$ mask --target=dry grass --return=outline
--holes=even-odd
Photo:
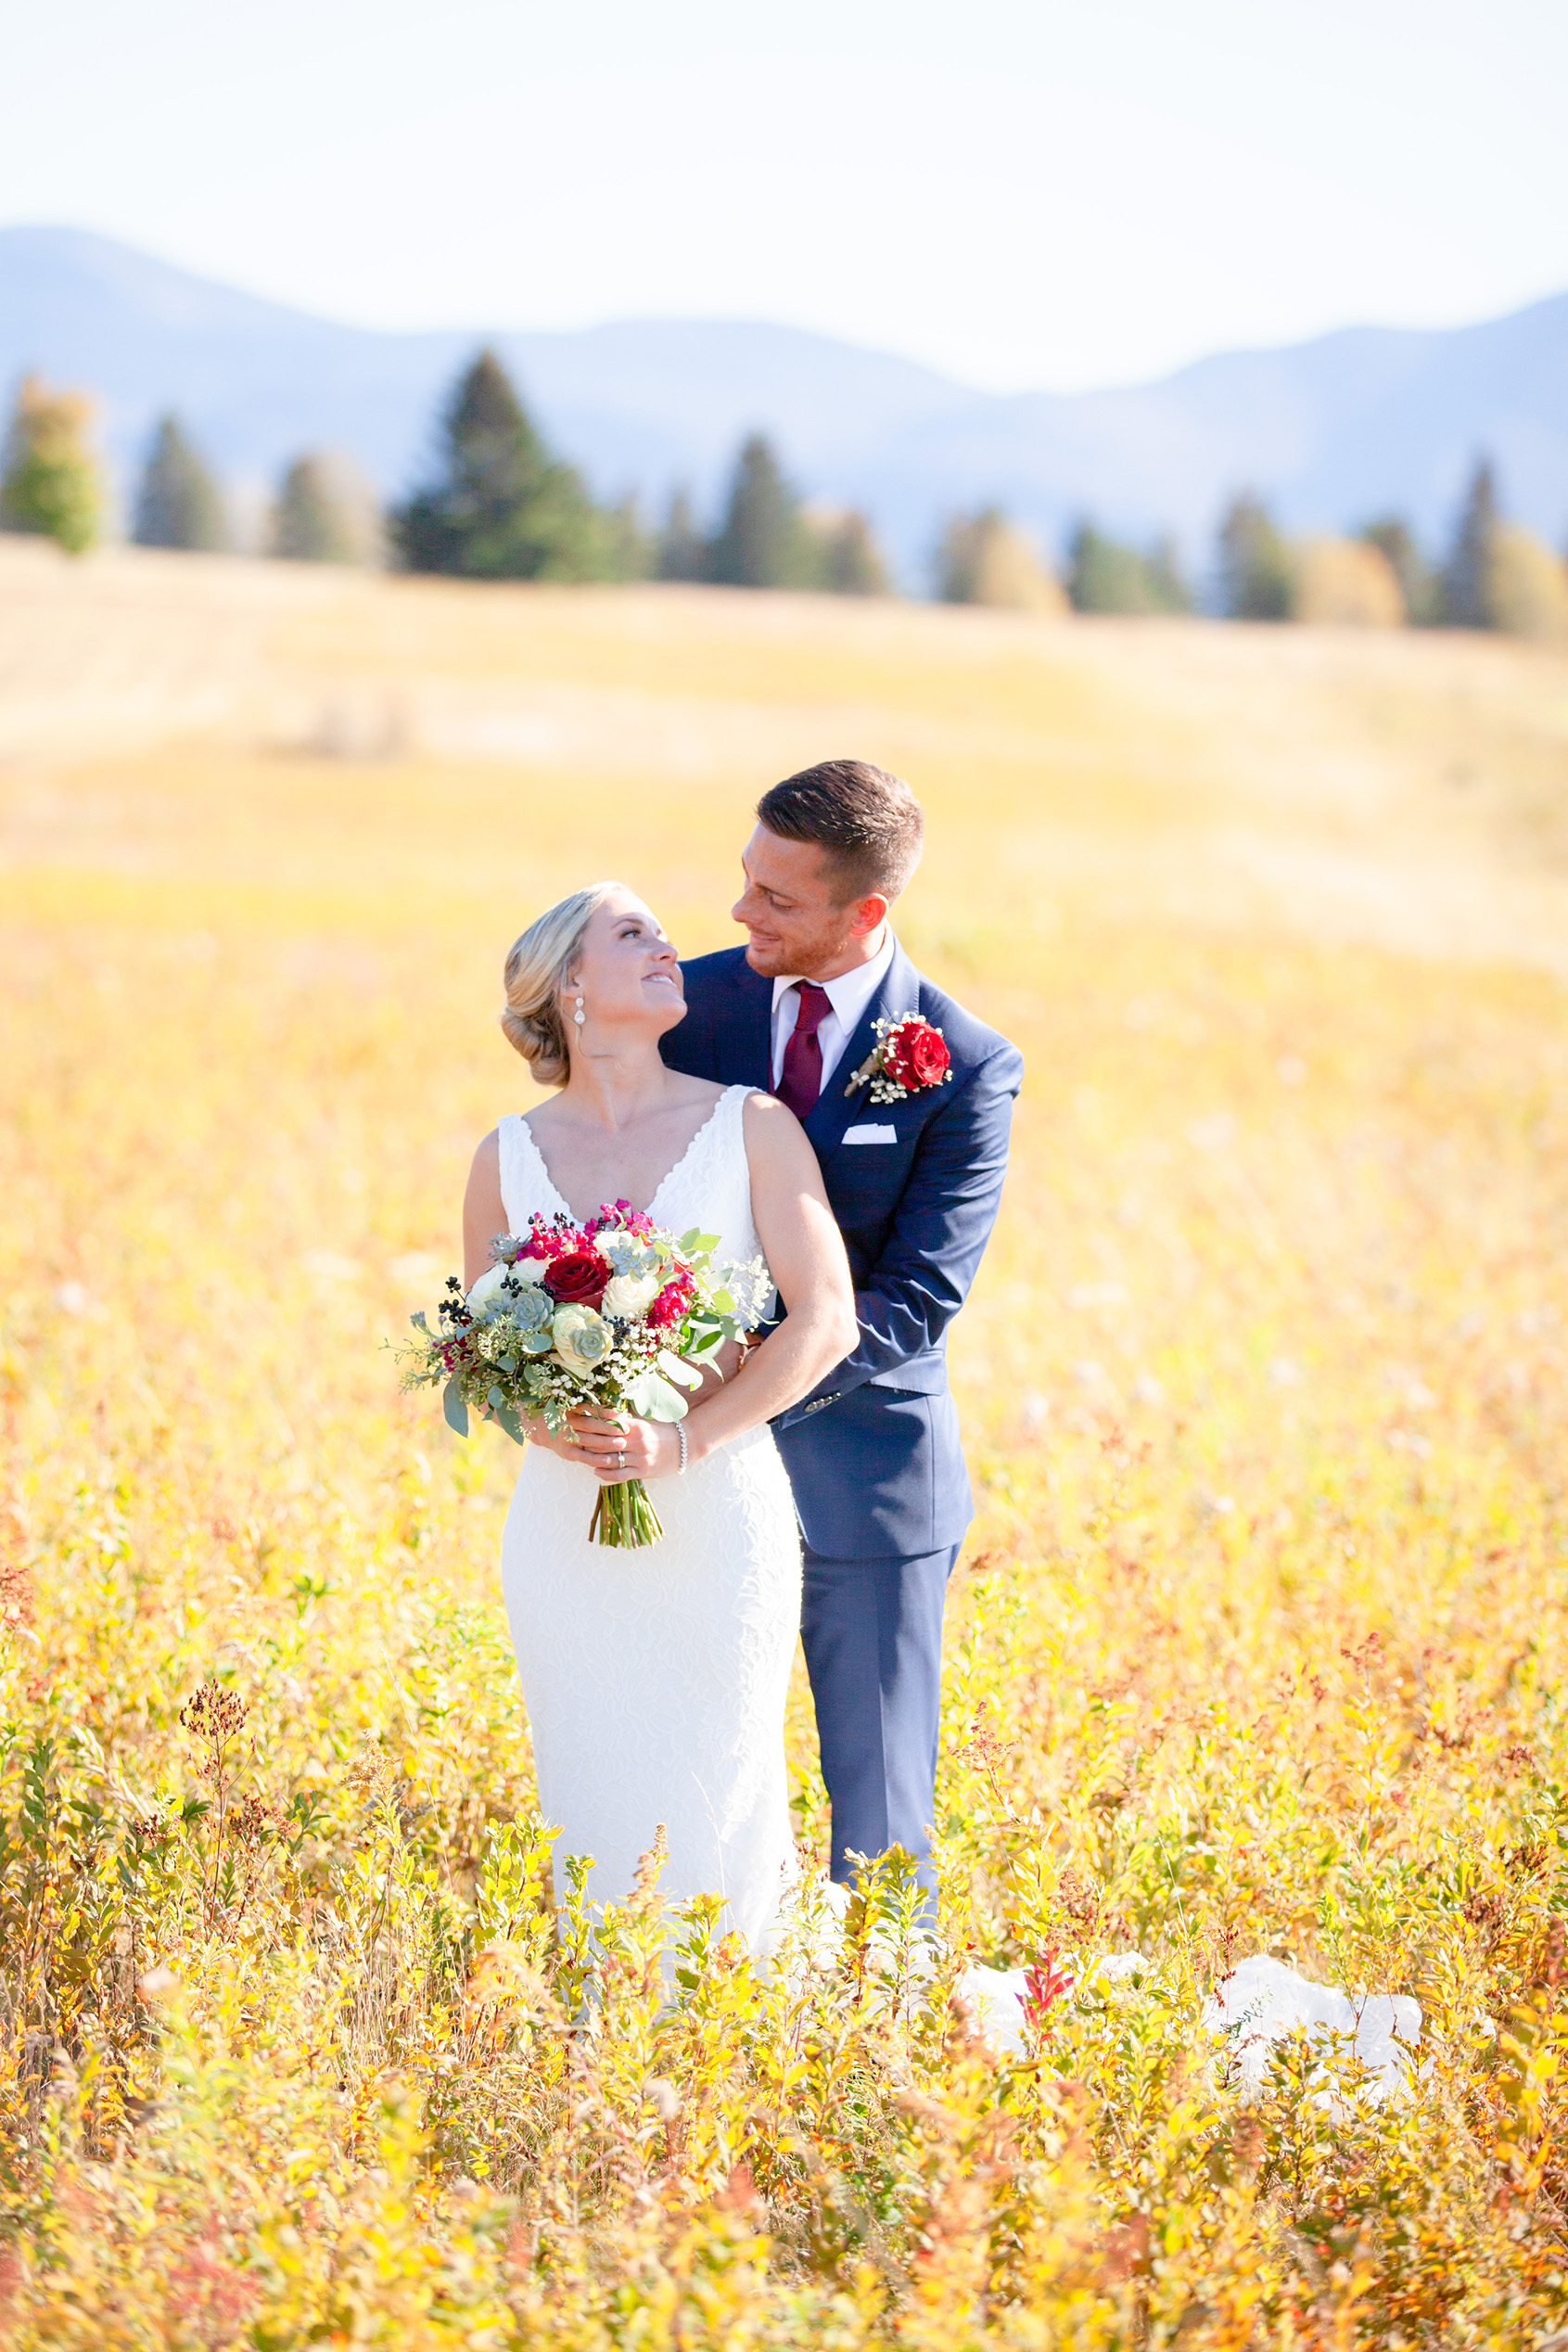
[[[10,2333],[19,2345],[993,2345],[1537,2344],[1568,2321],[1561,2130],[1568,1297],[1568,664],[1537,651],[1447,638],[1026,620],[685,592],[485,592],[127,555],[72,567],[0,541],[5,1515],[0,1520],[5,2186]],[[758,786],[806,759],[849,748],[903,768],[929,804],[932,848],[901,927],[920,959],[1024,1046],[1030,1068],[1004,1222],[952,1351],[983,1507],[953,1610],[941,1804],[953,1943],[1008,1960],[1140,1943],[1157,1973],[1144,2000],[1052,2005],[1029,2066],[1002,2062],[873,1952],[802,1988],[759,1976],[693,1923],[689,1982],[667,2012],[636,1903],[593,1946],[543,1909],[527,1745],[493,1572],[510,1451],[489,1434],[466,1448],[398,1396],[379,1341],[449,1267],[466,1154],[519,1082],[491,1020],[500,952],[527,912],[591,872],[627,873],[693,948],[723,942],[735,850]],[[1260,2101],[1243,2103],[1195,2021],[1201,1992],[1240,1950],[1268,1949],[1335,1981],[1418,1994],[1430,2064],[1411,2103],[1328,2114],[1287,2054]],[[790,1737],[804,1843],[822,1843],[808,1708],[797,1688]]]

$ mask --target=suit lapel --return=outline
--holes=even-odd
[[[772,982],[757,975],[746,960],[745,951],[740,949],[733,977],[733,991],[724,1013],[726,1035],[720,1042],[720,1059],[724,1067],[736,1073],[728,1083],[746,1083],[762,1092],[772,1092],[771,1054]]]
[[[878,1018],[896,1018],[919,1009],[919,975],[895,937],[893,956],[882,983],[848,1042],[826,1086],[803,1124],[819,1155],[836,1148],[847,1128],[862,1116],[870,1080],[847,1093],[852,1073],[863,1063],[876,1043],[875,1024]]]

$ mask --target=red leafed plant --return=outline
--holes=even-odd
[[[1061,1965],[1061,1955],[1054,1945],[1048,1945],[1027,1965],[1025,1971],[1026,1991],[1022,2006],[1026,2020],[1031,2031],[1038,2036],[1044,2028],[1051,2011],[1071,1989],[1076,1980],[1073,1971]]]

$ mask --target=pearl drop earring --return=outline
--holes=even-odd
[[[576,1008],[573,1016],[574,1026],[580,1028],[586,1019],[583,1008],[583,998],[580,993],[576,996],[575,1003]]]

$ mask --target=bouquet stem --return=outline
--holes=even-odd
[[[589,1539],[603,1546],[616,1548],[640,1548],[659,1540],[665,1531],[643,1481],[635,1479],[601,1487],[589,1525]]]

